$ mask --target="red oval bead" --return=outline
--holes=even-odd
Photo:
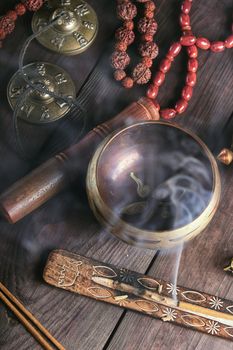
[[[190,58],[188,61],[188,71],[196,73],[195,72],[197,71],[198,67],[198,63],[197,59],[193,58]]]
[[[183,13],[188,14],[189,14],[192,5],[190,1],[185,0],[182,5],[181,9]]]
[[[188,57],[189,56],[191,58],[197,58],[198,54],[198,50],[196,46],[194,45],[193,45],[187,48]]]
[[[150,85],[149,86],[147,90],[147,97],[151,99],[155,99],[157,97],[158,91],[158,87],[152,84]]]
[[[180,16],[180,19],[179,17],[181,27],[189,26],[190,24],[190,16],[187,14],[182,13]]]
[[[176,111],[175,109],[171,109],[167,108],[168,109],[162,109],[160,112],[160,116],[165,119],[171,119],[175,117],[176,115]]]
[[[166,73],[168,72],[171,66],[171,61],[168,59],[163,59],[160,64],[159,69],[161,72]]]
[[[224,43],[226,48],[233,48],[233,35],[230,35],[225,41]]]
[[[175,109],[178,114],[181,114],[187,109],[188,105],[187,101],[185,99],[181,99],[178,101],[177,102],[175,106]]]
[[[157,72],[153,80],[153,83],[158,86],[162,85],[162,83],[163,83],[165,79],[165,75],[164,73],[159,71],[160,72]]]
[[[190,46],[194,45],[196,41],[196,37],[192,35],[184,35],[186,36],[182,36],[180,39],[180,42],[182,46]]]
[[[183,89],[182,91],[182,95],[183,99],[186,99],[184,100],[189,101],[192,97],[193,92],[193,88],[190,86],[186,85]]]
[[[210,47],[210,41],[208,39],[201,37],[199,38],[197,38],[196,43],[197,47],[198,47],[204,50],[208,50]]]
[[[186,84],[189,86],[193,87],[196,83],[196,73],[190,72],[189,71],[186,77]]]
[[[168,54],[169,55],[173,56],[171,57],[176,57],[180,52],[182,47],[180,43],[178,42],[174,43],[170,46],[170,48]]]
[[[224,51],[225,47],[224,42],[220,41],[216,42],[212,42],[210,48],[212,52],[220,52]]]
[[[166,54],[166,58],[172,62],[173,60],[174,62],[174,57],[170,54]]]

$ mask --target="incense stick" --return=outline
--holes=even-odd
[[[214,321],[223,323],[229,326],[233,326],[233,315],[226,314],[222,312],[209,309],[202,307],[198,305],[193,305],[192,303],[182,302],[177,301],[171,298],[168,298],[158,294],[159,293],[152,292],[145,290],[142,295],[142,290],[127,284],[112,280],[108,278],[98,277],[92,277],[92,280],[96,283],[105,287],[108,287],[112,289],[117,289],[123,292],[130,293],[135,295],[140,296],[147,300],[155,301],[165,306],[173,307],[178,310],[191,313],[198,316],[205,317]]]
[[[145,298],[143,299],[154,301],[161,304],[165,306],[177,307],[179,303],[175,300],[171,298],[166,297],[158,293],[153,292],[145,290],[144,291],[142,295],[142,291],[135,287],[128,284],[127,284],[112,280],[110,278],[98,277],[94,277],[96,276],[92,277],[92,281],[98,284],[112,289],[116,289],[123,292],[132,294]]]
[[[49,343],[46,339],[47,338],[57,349],[62,350],[66,350],[49,332],[19,301],[0,281],[0,300],[11,310],[24,326],[33,336],[41,345],[44,349],[48,350],[52,350],[54,349]],[[36,326],[40,331],[40,332],[34,327]],[[30,324],[29,319],[31,322]]]

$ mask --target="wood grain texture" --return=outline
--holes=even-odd
[[[83,189],[77,184],[21,222],[13,226],[0,221],[0,280],[10,289],[68,350],[133,349],[171,349],[192,350],[233,349],[232,345],[228,342],[201,335],[192,331],[158,321],[130,312],[124,312],[118,308],[55,289],[44,284],[42,280],[42,270],[49,251],[56,248],[62,248],[103,261],[145,273],[155,257],[155,252],[139,249],[126,245],[103,231],[89,210]],[[113,116],[129,103],[144,93],[145,88],[137,88],[127,92],[112,80],[112,71],[109,65],[109,55],[113,48],[113,31],[119,23],[115,17],[114,0],[89,1],[98,13],[101,25],[99,37],[93,47],[84,54],[69,58],[53,54],[35,43],[27,58],[28,62],[41,58],[58,64],[72,72],[77,88],[79,101],[85,108],[86,132],[95,125]],[[232,299],[232,276],[225,274],[222,270],[232,255],[232,211],[233,207],[232,184],[232,167],[228,168],[221,166],[223,185],[223,191],[221,207],[211,225],[186,247],[182,255],[178,281],[182,285]],[[232,49],[220,54],[212,55],[203,51],[199,56],[200,70],[193,98],[186,113],[176,121],[198,133],[206,142],[216,155],[224,144],[229,144],[229,132],[225,129],[226,124],[233,131],[232,119],[233,111],[233,102],[232,98],[233,80]],[[22,42],[30,33],[30,14],[17,23],[17,31],[6,40],[0,54],[1,78],[0,105],[0,154],[2,161],[0,173],[0,190],[4,189],[27,172],[32,163],[23,162],[15,152],[11,118],[12,114],[6,100],[6,84],[17,68],[17,59]],[[29,143],[35,157],[34,162],[47,158],[77,138],[81,126],[79,121],[83,114],[74,112],[66,119],[46,129],[25,127],[26,147]],[[233,9],[232,0],[214,0],[198,1],[194,0],[191,16],[196,35],[206,35],[212,40],[223,39],[228,34]],[[36,350],[41,348],[5,308],[0,306],[0,349],[5,350]],[[161,48],[159,57],[154,64],[155,70],[172,40],[179,38],[178,19],[180,0],[157,0],[159,29],[157,38]],[[163,105],[171,104],[179,97],[185,75],[186,57],[184,53],[174,64],[161,91],[160,99]],[[169,280],[175,267],[172,252],[161,252],[148,273]],[[4,1],[0,2],[0,12],[7,10],[17,1]],[[77,193],[81,194],[81,199],[77,200]]]

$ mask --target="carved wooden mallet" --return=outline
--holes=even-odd
[[[69,183],[73,180],[76,180],[78,176],[85,174],[90,160],[96,148],[103,139],[112,132],[120,127],[127,126],[142,120],[159,120],[159,113],[152,101],[146,98],[142,98],[138,101],[133,103],[112,119],[98,126],[91,131],[78,143],[74,145],[50,159],[30,173],[14,184],[0,196],[0,211],[5,218],[11,223],[15,223],[39,207],[62,190]]]

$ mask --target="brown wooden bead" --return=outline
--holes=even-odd
[[[6,36],[6,35],[5,31],[1,28],[0,29],[0,40],[4,40]]]
[[[178,101],[177,102],[175,106],[175,109],[178,114],[181,114],[187,109],[188,105],[187,101],[185,99],[181,99]]]
[[[156,7],[154,3],[154,1],[148,1],[145,3],[145,7],[147,10],[153,12],[151,11],[155,11]]]
[[[196,37],[192,35],[184,35],[186,36],[182,36],[180,39],[180,42],[182,46],[192,46],[194,45],[196,41]]]
[[[155,99],[157,97],[158,91],[158,87],[152,84],[151,84],[147,90],[147,97],[151,99]]]
[[[182,91],[182,95],[183,99],[186,99],[184,100],[189,101],[192,97],[193,92],[193,88],[190,86],[186,85],[183,89]]]
[[[31,11],[35,12],[40,9],[41,5],[42,6],[44,2],[43,0],[25,0],[23,1],[26,7],[29,11]]]
[[[225,46],[224,42],[220,41],[216,41],[218,42],[212,42],[210,48],[211,51],[214,52],[220,52],[224,51],[225,47]]]
[[[163,72],[159,71],[159,73],[158,71],[153,79],[153,83],[158,86],[162,85],[165,79],[165,74]]]
[[[130,59],[129,55],[125,52],[118,51],[114,51],[111,57],[111,61],[112,65],[115,69],[123,69],[130,63]]]
[[[132,78],[128,77],[125,77],[122,81],[122,86],[125,88],[132,88],[134,83]]]
[[[180,43],[178,42],[174,43],[173,43],[170,48],[168,53],[169,57],[171,55],[172,57],[176,57],[180,52],[182,47]]]
[[[12,33],[15,27],[15,25],[14,21],[10,19],[10,18],[5,15],[6,16],[1,17],[0,20],[0,28],[3,29],[6,35]]]
[[[225,41],[224,43],[226,48],[233,48],[233,35],[230,35]]]
[[[21,16],[25,14],[26,10],[26,8],[24,4],[22,3],[20,3],[15,6],[15,10],[18,16]]]
[[[190,16],[188,14],[182,13],[180,16],[180,23],[181,27],[189,26],[190,24]]]
[[[147,17],[143,17],[139,20],[138,25],[138,31],[143,34],[148,34],[153,36],[156,32],[158,27],[158,25],[154,18],[150,19],[146,18]]]
[[[190,58],[188,61],[188,71],[196,73],[194,72],[197,72],[198,67],[198,63],[197,59],[193,58]]]
[[[210,41],[208,39],[201,37],[199,38],[197,38],[196,42],[196,46],[204,50],[208,50],[210,47]]]
[[[131,2],[123,2],[117,6],[117,11],[118,17],[124,20],[132,20],[137,14],[137,7]]]
[[[8,11],[6,15],[8,16],[8,19],[9,17],[12,21],[16,21],[17,17],[18,16],[16,11],[12,10]]]
[[[142,40],[146,41],[147,42],[152,42],[153,40],[153,36],[148,34],[146,34],[142,36]]]
[[[136,65],[136,66],[133,70],[132,76],[134,81],[138,84],[145,84],[150,80],[151,76],[151,72],[149,68],[145,65],[142,63],[140,63]]]
[[[186,0],[186,1],[183,2],[181,9],[184,14],[189,14],[190,10],[191,10],[191,6],[192,6],[191,2]]]
[[[120,81],[126,77],[126,74],[124,70],[118,69],[114,72],[114,77],[116,81]]]
[[[124,53],[127,49],[127,47],[126,43],[120,41],[118,42],[117,42],[115,46],[115,50],[120,51],[124,51]]]
[[[186,84],[189,86],[193,87],[196,83],[196,73],[190,72],[188,72],[186,78]]]
[[[142,60],[142,62],[146,67],[150,68],[152,66],[153,62],[153,60],[152,59],[148,57],[144,57]]]
[[[166,73],[168,72],[171,66],[171,60],[170,60],[166,58],[162,60],[160,64],[159,69],[161,72]]]
[[[162,109],[160,112],[161,117],[165,119],[171,119],[175,117],[176,115],[176,111],[175,109],[167,108],[166,109]]]
[[[117,29],[115,36],[117,40],[124,42],[128,45],[132,44],[134,42],[135,36],[134,32],[123,27],[121,27]]]
[[[141,44],[140,44],[139,48],[139,52],[142,57],[144,57],[146,56],[151,58],[152,59],[156,58],[158,54],[158,46],[153,42],[146,42]]]
[[[127,20],[126,22],[125,20],[123,24],[125,28],[132,31],[134,28],[134,22],[131,20]]]
[[[194,45],[190,46],[187,48],[188,57],[189,56],[191,58],[197,58],[198,54],[198,50],[196,46]]]
[[[149,19],[152,19],[154,16],[154,11],[151,11],[146,9],[144,15],[145,13],[145,17]]]

